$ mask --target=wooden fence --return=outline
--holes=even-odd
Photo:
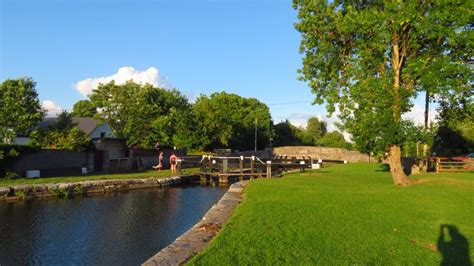
[[[434,158],[436,173],[445,172],[465,172],[474,171],[474,159],[465,160],[463,161],[457,160],[453,160],[449,158],[441,157],[436,157]]]

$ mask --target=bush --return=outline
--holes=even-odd
[[[6,171],[5,176],[4,174],[5,179],[16,179],[20,177],[17,173],[9,171]]]

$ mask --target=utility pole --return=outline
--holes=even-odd
[[[257,124],[258,122],[256,117],[255,120],[255,146],[254,150],[257,151]]]

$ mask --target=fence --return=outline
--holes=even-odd
[[[465,172],[474,171],[474,159],[462,160],[464,161],[458,160],[453,160],[449,158],[441,157],[436,157],[434,158],[436,173],[445,172]]]

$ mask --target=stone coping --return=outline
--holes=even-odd
[[[242,181],[237,183],[232,184],[228,190],[219,201],[205,214],[201,220],[185,233],[179,237],[171,244],[166,247],[142,264],[147,266],[154,265],[178,265],[182,264],[203,250],[204,248],[220,230],[223,225],[227,220],[237,205],[242,201],[243,191],[249,182],[250,181]]]
[[[0,200],[6,200],[11,201],[27,199],[54,197],[65,197],[78,194],[82,195],[87,194],[107,193],[110,192],[123,191],[135,189],[161,187],[175,185],[189,182],[198,181],[200,177],[193,175],[189,175],[185,176],[179,176],[164,178],[155,177],[135,179],[111,179],[93,180],[74,182],[53,183],[9,186],[0,187]]]

